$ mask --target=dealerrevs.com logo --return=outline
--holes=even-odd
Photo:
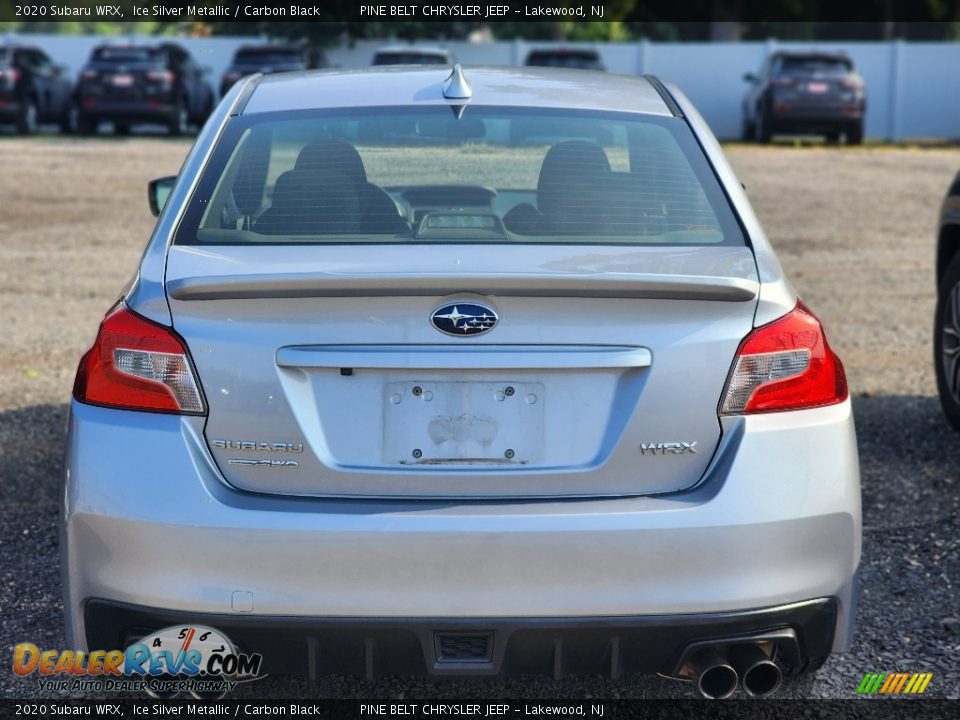
[[[41,690],[84,692],[122,691],[143,692],[159,698],[171,698],[183,693],[199,699],[214,699],[222,697],[239,683],[259,678],[262,655],[240,653],[227,636],[214,628],[197,625],[169,626],[132,643],[125,649],[83,651],[73,650],[43,650],[31,643],[20,643],[14,648],[13,672],[21,677],[36,673]]]

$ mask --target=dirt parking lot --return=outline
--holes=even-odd
[[[960,579],[960,438],[947,428],[939,410],[931,364],[934,241],[937,211],[943,192],[960,165],[959,150],[798,148],[733,146],[727,150],[796,288],[825,322],[829,339],[846,363],[856,413],[863,473],[865,533],[859,632],[854,652],[829,662],[817,676],[787,685],[782,694],[795,697],[851,697],[864,672],[934,672],[928,695],[960,697],[958,594]],[[56,138],[26,140],[0,137],[0,541],[0,645],[6,667],[15,643],[27,641],[49,648],[63,648],[56,527],[66,404],[78,358],[92,340],[98,323],[132,273],[154,222],[146,203],[146,180],[177,172],[190,143],[156,138],[77,140]],[[627,697],[686,696],[688,689],[658,679],[630,678],[616,682],[594,678],[456,682],[389,678],[370,684],[349,678],[330,678],[313,687],[298,679],[271,678],[241,693],[265,696],[325,696]],[[39,696],[35,683],[0,670],[0,692],[7,697]]]

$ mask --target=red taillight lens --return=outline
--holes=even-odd
[[[754,330],[741,344],[725,391],[721,409],[722,414],[741,414],[793,410],[836,404],[845,400],[848,394],[846,379],[842,363],[829,347],[819,321],[801,302],[793,310],[778,320]]]
[[[86,69],[81,72],[80,78],[85,80],[89,80],[96,79],[100,74],[95,70],[90,69]]]
[[[13,68],[5,70],[0,70],[0,79],[7,79],[12,83],[16,83],[20,77],[20,70]]]
[[[864,85],[862,80],[858,78],[842,78],[839,82],[840,87],[847,90],[855,90],[862,89]]]
[[[160,82],[167,84],[173,84],[175,80],[175,76],[173,72],[162,70],[158,70],[154,71],[148,71],[146,74],[147,78],[153,81]]]
[[[80,361],[74,386],[74,398],[80,402],[126,409],[189,414],[202,414],[205,409],[185,344],[171,329],[146,320],[121,304],[109,313],[102,323],[93,346]]]
[[[791,78],[776,78],[771,81],[773,86],[785,88],[792,87],[795,85],[795,80]]]

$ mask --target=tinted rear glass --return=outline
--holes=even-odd
[[[148,63],[155,62],[162,58],[159,50],[151,48],[109,47],[105,47],[95,49],[90,59],[96,62],[115,63]]]
[[[391,52],[389,53],[377,53],[374,58],[372,65],[400,65],[423,64],[444,64],[448,63],[448,58],[442,55],[414,52]]]
[[[259,67],[260,66],[278,64],[290,64],[303,62],[303,57],[301,52],[295,50],[273,49],[252,49],[238,51],[235,56],[233,62],[235,65]]]
[[[849,60],[841,58],[829,58],[810,56],[812,57],[784,57],[781,62],[781,71],[788,73],[845,73],[852,71],[852,64]]]
[[[554,67],[580,69],[600,69],[602,64],[596,55],[582,53],[531,53],[526,62],[527,66]]]
[[[458,120],[447,106],[417,108],[382,108],[321,114],[305,112],[242,116],[230,122],[199,184],[177,238],[179,244],[304,243],[456,243],[743,244],[743,238],[730,207],[698,144],[682,119],[641,115],[471,107]]]

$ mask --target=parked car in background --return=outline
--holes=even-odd
[[[131,125],[141,123],[156,123],[165,125],[172,136],[186,133],[191,124],[201,124],[211,112],[215,104],[214,92],[206,78],[208,71],[200,66],[184,48],[174,43],[162,43],[157,45],[109,44],[96,47],[80,74],[75,95],[79,132],[94,133],[101,122],[110,121],[118,135],[128,133]]]
[[[453,65],[456,61],[454,55],[446,49],[434,47],[410,46],[392,46],[378,49],[372,59],[372,66],[391,65]]]
[[[64,67],[55,64],[43,50],[31,46],[15,44],[0,44],[0,123],[15,125],[17,132],[27,135],[33,134],[41,123],[57,123],[65,130],[71,130],[71,96],[73,85]]]
[[[154,181],[152,206],[160,216],[133,282],[106,317],[78,369],[69,417],[61,543],[68,648],[117,648],[175,624],[211,626],[263,660],[269,673],[474,675],[648,672],[686,680],[706,696],[771,695],[785,674],[809,673],[852,642],[861,536],[859,467],[845,373],[818,320],[792,289],[719,143],[684,94],[655,78],[539,68],[421,67],[247,76],[221,102],[177,177]],[[548,135],[515,140],[510,125],[533,119]]]
[[[775,134],[823,134],[829,142],[837,142],[843,134],[848,144],[859,144],[863,142],[866,101],[864,83],[847,54],[838,53],[808,52],[776,52],[767,59],[758,73],[746,73],[743,79],[751,84],[742,102],[743,139],[768,143]]]
[[[525,65],[530,66],[567,68],[568,69],[605,70],[600,54],[595,49],[573,48],[552,48],[550,49],[534,49],[526,56]]]
[[[948,420],[956,429],[960,431],[960,173],[958,173],[951,184],[941,206],[936,258],[936,275],[937,303],[935,312],[934,347],[934,362],[938,391],[943,410]]]
[[[222,77],[220,85],[220,95],[224,96],[232,85],[243,76],[258,73],[269,74],[310,69],[327,65],[322,55],[302,46],[266,45],[250,45],[240,47],[234,55],[230,65]]]

